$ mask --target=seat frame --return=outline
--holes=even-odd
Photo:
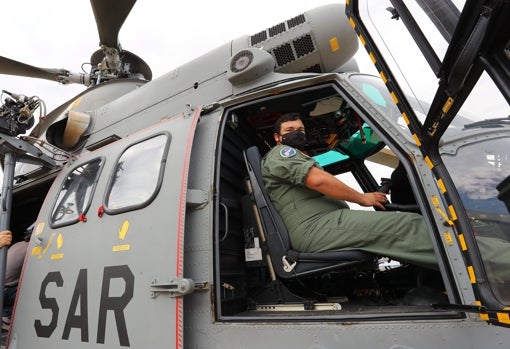
[[[369,263],[374,265],[377,259],[375,255],[361,250],[351,250],[331,251],[315,253],[302,252],[292,249],[287,229],[281,217],[271,201],[265,187],[261,172],[261,156],[259,150],[255,145],[243,151],[243,155],[247,168],[252,190],[251,194],[256,205],[262,228],[264,236],[262,240],[266,242],[266,247],[269,252],[270,258],[275,274],[282,279],[291,279],[345,269],[352,270],[353,267]]]

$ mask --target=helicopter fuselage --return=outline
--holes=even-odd
[[[474,265],[466,256],[472,249],[463,242],[476,228],[461,231],[463,224],[477,226],[476,234],[510,241],[505,198],[495,197],[493,187],[475,209],[465,203],[471,191],[457,178],[469,170],[462,167],[469,159],[474,167],[490,164],[492,170],[480,171],[480,189],[488,182],[506,188],[502,177],[508,161],[503,155],[510,139],[510,124],[461,130],[427,153],[412,132],[380,77],[330,68],[348,64],[358,45],[353,31],[336,36],[313,27],[319,18],[339,9],[333,4],[287,21],[283,31],[258,48],[248,36],[240,38],[154,80],[115,80],[93,87],[55,110],[32,134],[55,147],[44,152],[57,157],[54,166],[18,166],[13,191],[12,227],[22,229],[34,223],[7,340],[8,348],[121,348],[171,347],[176,348],[298,348],[440,348],[495,347],[510,342],[507,290],[485,275],[481,257]],[[405,169],[414,209],[424,217],[438,263],[438,270],[427,270],[379,256],[349,260],[291,260],[290,255],[277,253],[274,226],[274,216],[264,214],[246,151],[254,146],[262,156],[274,146],[273,123],[282,113],[300,112],[307,129],[307,151],[324,169],[363,192],[377,191],[400,163]],[[308,66],[311,62],[318,71],[289,68],[288,64]],[[410,207],[396,203],[387,210],[406,210]],[[430,155],[444,159],[444,163],[430,163]],[[347,53],[336,56],[345,43]],[[460,196],[464,203],[449,198]]]

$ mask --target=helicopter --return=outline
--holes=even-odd
[[[36,120],[36,111],[45,108],[40,98],[6,90],[0,110],[0,149],[4,171],[0,228],[20,233],[33,226],[10,324],[4,338],[7,348],[119,348],[123,347],[222,348],[294,347],[299,348],[383,347],[392,348],[493,348],[510,342],[510,288],[489,274],[494,267],[480,251],[476,235],[510,242],[509,120],[507,116],[510,99],[510,40],[505,21],[510,15],[509,2],[467,0],[461,9],[448,0],[376,1],[384,8],[380,21],[363,13],[376,3],[354,0],[316,7],[255,33],[235,39],[155,79],[143,58],[120,47],[117,35],[136,1],[91,0],[100,39],[100,49],[91,54],[91,72],[75,74],[65,69],[41,68],[0,56],[0,73],[88,86],[82,92]],[[286,112],[300,112],[307,129],[307,152],[326,170],[344,181],[355,183],[362,192],[385,191],[392,198],[385,210],[420,212],[427,224],[440,270],[426,271],[409,264],[356,250],[304,253],[291,249],[286,228],[267,195],[260,173],[260,158],[274,146],[272,125],[277,118]],[[436,83],[429,103],[413,96],[407,84],[422,84],[399,70],[390,58],[406,56],[403,39],[411,39],[416,50],[414,64],[425,61]],[[471,98],[483,107],[475,92],[479,82],[486,91],[488,81],[502,102],[497,112],[480,121],[469,118]],[[393,197],[398,188],[391,176],[398,167],[404,170],[411,202],[400,202]],[[376,35],[383,26],[398,26],[397,52],[387,52],[389,43]],[[365,49],[379,75],[360,73],[354,56]],[[442,59],[428,33],[431,27],[446,46]],[[5,270],[5,247],[0,252]]]

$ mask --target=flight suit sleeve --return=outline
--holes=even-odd
[[[264,171],[274,179],[280,182],[291,183],[297,185],[303,185],[310,169],[313,166],[317,164],[314,159],[305,155],[299,151],[287,146],[280,146],[269,154],[264,160],[262,166],[263,164]]]

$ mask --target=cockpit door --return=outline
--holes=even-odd
[[[52,348],[87,347],[122,347],[139,348],[156,347],[183,348],[183,295],[193,291],[193,282],[183,276],[183,249],[188,172],[194,133],[200,113],[199,109],[168,118],[155,125],[82,156],[62,171],[50,191],[37,220],[29,247],[9,340],[9,348],[32,348],[44,343]]]
[[[383,4],[375,0],[352,0],[347,2],[346,13],[405,121],[441,192],[440,196],[433,196],[431,201],[437,210],[441,202],[449,208],[441,211],[450,226],[455,227],[455,233],[446,239],[451,245],[456,237],[463,254],[469,284],[462,289],[474,291],[474,300],[465,299],[466,302],[475,302],[477,306],[468,305],[455,308],[480,313],[481,318],[495,325],[510,327],[508,284],[508,268],[505,264],[509,259],[503,254],[508,250],[508,211],[503,204],[505,180],[508,176],[507,163],[508,136],[505,127],[509,109],[510,83],[507,57],[503,48],[508,42],[507,20],[510,13],[510,4],[498,2],[418,0],[414,1],[391,1],[392,7],[379,7]],[[476,178],[472,189],[465,190],[472,178]],[[394,35],[405,28],[410,35]]]

